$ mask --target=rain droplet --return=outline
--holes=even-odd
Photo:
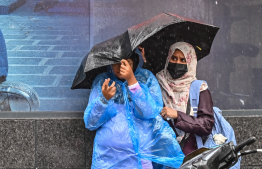
[[[240,99],[241,104],[244,105],[245,105],[244,100]]]

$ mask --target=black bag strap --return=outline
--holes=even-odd
[[[190,115],[191,108],[190,97],[189,95],[187,104],[186,113],[188,115]]]

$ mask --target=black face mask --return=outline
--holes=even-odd
[[[177,79],[181,77],[188,71],[187,66],[187,64],[181,64],[173,63],[169,62],[167,69],[169,73],[173,79]]]

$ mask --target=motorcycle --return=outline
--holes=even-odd
[[[256,141],[256,137],[250,137],[250,138],[235,146],[232,141],[230,142],[221,146],[212,149],[202,148],[195,151],[190,154],[184,158],[184,162],[183,163],[179,169],[228,169],[236,164],[236,163],[241,156],[244,156],[249,154],[262,152],[262,149],[244,150],[242,149],[247,146],[252,144]]]

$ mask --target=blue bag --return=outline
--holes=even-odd
[[[213,107],[215,122],[213,127],[212,132],[208,137],[204,144],[203,141],[201,137],[196,135],[195,134],[196,138],[198,149],[202,147],[210,148],[214,148],[218,146],[214,141],[213,136],[217,134],[221,134],[227,138],[226,144],[227,143],[233,141],[233,142],[236,146],[236,141],[234,131],[232,127],[226,120],[222,115],[222,111],[218,108],[217,107]],[[195,117],[197,117],[198,106],[199,102],[200,89],[203,82],[207,83],[206,82],[201,80],[196,80],[192,82],[190,88],[190,101]],[[241,158],[239,158],[238,162],[232,167],[230,168],[233,169],[239,169],[240,167]]]

